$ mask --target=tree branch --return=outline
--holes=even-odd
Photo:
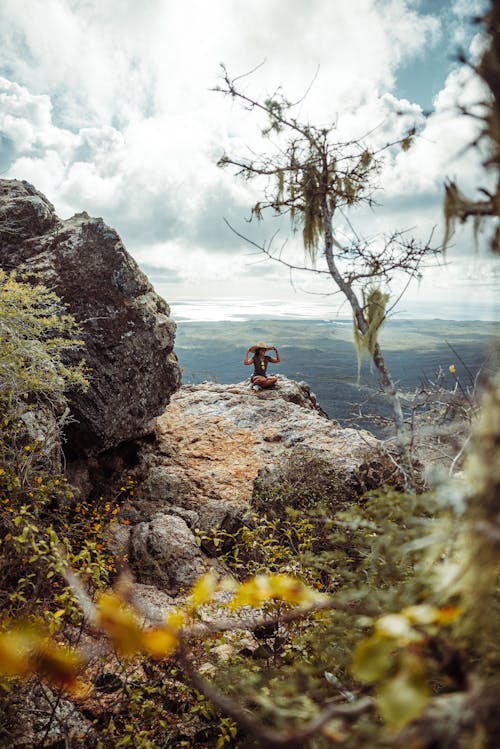
[[[351,721],[371,709],[375,705],[373,698],[365,697],[354,703],[332,704],[326,707],[313,719],[302,728],[282,731],[277,731],[264,725],[261,718],[254,715],[235,700],[222,692],[199,675],[194,668],[191,659],[184,650],[178,654],[180,664],[192,686],[207,697],[216,708],[231,718],[243,729],[263,742],[266,747],[303,747],[306,742],[323,728],[328,721],[335,717],[341,717]]]

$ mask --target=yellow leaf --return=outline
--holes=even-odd
[[[325,596],[310,588],[297,579],[290,576],[277,574],[278,575],[258,575],[243,583],[237,587],[235,594],[230,604],[231,609],[246,605],[253,607],[259,607],[268,600],[280,600],[295,605],[310,605],[324,601]]]
[[[356,648],[354,652],[352,666],[351,670],[355,678],[364,683],[370,683],[375,682],[384,677],[392,663],[392,655],[394,648],[394,644],[392,640],[376,635],[374,635],[361,641]]]
[[[407,617],[401,614],[389,614],[379,618],[375,624],[375,629],[378,634],[397,640],[401,640],[405,641],[414,639],[418,639],[418,634],[413,629]]]
[[[460,608],[455,606],[443,606],[438,609],[436,613],[436,622],[444,626],[448,625],[460,616],[461,612]]]
[[[445,626],[455,620],[460,615],[460,608],[452,606],[446,606],[438,608],[426,604],[407,607],[403,610],[402,614],[406,616],[410,622],[420,624],[439,624]]]
[[[72,685],[82,668],[82,661],[76,653],[50,639],[46,638],[38,643],[31,655],[31,659],[35,672],[61,688],[67,689]]]
[[[436,622],[437,609],[430,605],[424,604],[407,607],[401,612],[411,623],[424,624],[430,624]]]
[[[56,619],[57,619],[64,615],[65,613],[65,609],[59,609],[53,614],[53,618]]]
[[[239,585],[230,604],[231,609],[246,605],[253,607],[260,607],[264,601],[271,599],[271,589],[269,583],[269,578],[263,575],[258,575]]]
[[[336,742],[344,742],[347,738],[347,734],[343,730],[344,726],[343,722],[339,719],[333,719],[326,724],[322,729],[322,734],[331,741]]]
[[[71,696],[74,701],[82,701],[86,699],[92,695],[94,691],[94,685],[91,683],[79,678],[77,678],[68,686],[67,690]]]
[[[321,602],[325,600],[325,596],[307,586],[299,580],[287,575],[273,575],[270,580],[271,588],[273,592],[273,596],[293,605],[310,605]]]
[[[218,581],[217,577],[213,572],[209,572],[197,580],[192,589],[190,597],[190,601],[193,607],[197,607],[209,602],[218,588]]]
[[[0,633],[0,673],[11,676],[24,676],[30,673],[30,666],[29,657],[38,638],[37,635],[30,629],[27,628],[23,629],[14,629]]]
[[[383,719],[395,728],[400,729],[420,715],[427,702],[429,695],[429,689],[421,674],[405,669],[389,680],[380,688],[377,698],[377,702]]]
[[[142,640],[143,648],[145,652],[155,659],[160,660],[168,657],[176,650],[178,643],[178,635],[172,629],[165,627],[159,627],[143,631]]]
[[[114,645],[122,655],[129,656],[141,650],[142,640],[142,629],[139,624],[135,611],[114,593],[103,593],[96,606],[98,614],[97,625],[109,635]]]
[[[185,612],[178,609],[174,609],[166,614],[165,618],[165,622],[167,626],[171,629],[175,631],[180,629],[184,624],[186,620],[187,616]]]

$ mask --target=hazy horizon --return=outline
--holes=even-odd
[[[296,300],[253,300],[234,298],[228,298],[215,300],[203,299],[181,299],[173,300],[164,297],[169,304],[172,318],[179,323],[198,322],[244,322],[254,320],[310,320],[350,323],[352,315],[346,304],[342,305],[325,301],[304,301],[303,297]],[[432,305],[402,302],[388,315],[388,321],[423,320],[500,322],[500,301],[496,303],[478,301],[473,304],[446,302],[437,302]]]

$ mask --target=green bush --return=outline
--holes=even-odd
[[[261,628],[255,633],[260,645],[252,652],[236,649],[228,663],[218,666],[215,681],[221,690],[233,696],[258,715],[263,724],[282,730],[301,725],[316,714],[318,704],[358,697],[367,691],[352,675],[352,659],[358,645],[366,639],[376,618],[428,600],[433,594],[431,572],[447,544],[456,521],[447,509],[441,507],[434,493],[419,494],[405,493],[383,486],[360,494],[321,459],[297,450],[272,473],[257,482],[253,502],[255,510],[245,526],[229,539],[218,531],[221,558],[240,579],[269,572],[291,574],[332,595],[346,610],[322,612],[306,619]],[[445,694],[462,687],[469,660],[458,640],[449,639],[451,632],[438,629],[424,641],[417,668],[424,664],[429,686],[435,694]],[[342,746],[357,748],[367,742],[370,747],[385,747],[387,738],[374,715],[362,716],[344,737]],[[396,674],[407,656],[395,650],[394,665],[387,678]],[[311,747],[330,747],[330,740],[318,734],[311,742]],[[254,740],[240,736],[233,746],[242,747],[259,746]],[[428,683],[421,680],[421,691],[415,690],[416,700],[425,698]],[[347,728],[339,724],[340,735]]]

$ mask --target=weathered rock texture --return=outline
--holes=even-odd
[[[176,595],[183,589],[189,589],[203,572],[200,550],[196,543],[193,535],[184,519],[176,515],[169,515],[158,513],[148,522],[139,523],[131,531],[129,561],[140,572],[140,580],[145,583],[151,583],[171,594]]]
[[[169,307],[157,294],[124,247],[117,233],[101,220],[81,213],[65,221],[59,220],[47,199],[27,182],[0,179],[0,265],[6,269],[16,269],[22,264],[28,272],[39,273],[44,283],[55,290],[81,325],[85,342],[84,356],[89,368],[90,387],[86,393],[76,392],[69,397],[75,421],[67,428],[68,450],[74,456],[95,454],[146,432],[153,418],[162,412],[171,394],[180,385],[180,372],[173,348],[175,325],[169,317]]]
[[[222,385],[210,382],[184,386],[176,393],[156,424],[157,443],[145,446],[137,477],[138,483],[130,518],[136,525],[131,534],[130,561],[140,582],[156,584],[171,593],[192,578],[194,572],[184,551],[173,562],[172,549],[185,544],[186,550],[195,548],[188,538],[197,529],[208,535],[216,526],[232,533],[239,526],[248,510],[256,479],[263,470],[270,472],[294,447],[301,446],[324,458],[342,476],[350,490],[367,458],[378,451],[379,441],[368,432],[341,428],[337,423],[326,418],[306,384],[280,377],[275,391],[251,391],[248,381],[232,385]],[[189,558],[198,564],[199,558],[190,552]],[[210,544],[203,543],[203,548],[210,553]]]
[[[0,746],[11,749],[33,749],[37,747],[58,747],[67,746],[80,748],[97,745],[97,738],[90,719],[81,713],[78,706],[65,695],[55,693],[46,685],[32,681],[25,684],[18,683],[15,690],[11,690],[10,719],[8,736],[4,731],[0,737]],[[4,724],[7,717],[2,715]]]
[[[271,467],[292,448],[301,445],[324,457],[346,476],[356,473],[369,452],[380,443],[367,431],[341,428],[338,423],[326,418],[305,383],[298,383],[280,376],[276,390],[254,392],[246,382],[233,385],[224,385],[208,382],[197,385],[185,385],[174,395],[169,406],[156,422],[157,441],[147,458],[146,478],[139,488],[139,501],[160,509],[172,505],[178,505],[196,512],[201,519],[208,511],[213,516],[217,506],[229,507],[250,500],[254,480],[261,469]]]

